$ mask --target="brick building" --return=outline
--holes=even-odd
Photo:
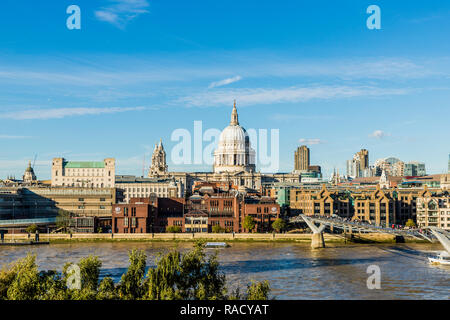
[[[280,216],[280,207],[274,200],[269,198],[245,197],[236,193],[207,193],[202,195],[196,194],[185,200],[181,198],[156,198],[152,200],[148,198],[131,198],[129,203],[117,204],[113,207],[112,227],[113,233],[140,233],[163,232],[170,226],[179,226],[183,232],[199,232],[203,233],[212,232],[214,226],[219,226],[226,232],[246,232],[242,225],[245,216],[249,215],[254,218],[256,225],[255,230],[259,232],[271,231],[271,223]]]
[[[112,221],[112,233],[143,233],[164,232],[168,224],[168,219],[176,217],[183,218],[184,199],[178,198],[131,198],[129,203],[116,204],[113,206]]]

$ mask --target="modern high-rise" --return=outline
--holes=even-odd
[[[298,147],[296,151],[295,150],[294,171],[297,172],[308,172],[310,167],[310,150],[307,146],[303,145],[299,147]]]
[[[410,162],[405,164],[404,171],[404,175],[407,176],[425,176],[426,174],[426,172],[425,163],[417,162],[413,161],[415,162]]]
[[[380,177],[383,171],[384,170],[388,176],[397,176],[404,171],[404,163],[398,163],[402,161],[401,160],[397,158],[393,157],[390,157],[386,158],[378,159],[375,163],[374,167],[375,175]]]
[[[371,170],[369,164],[369,154],[368,150],[364,149],[361,149],[360,151],[356,153],[353,157],[353,159],[347,161],[347,176],[354,178],[364,177],[368,177],[371,176]]]
[[[360,165],[361,170],[363,171],[369,168],[369,154],[368,150],[364,149],[361,149],[356,155],[359,157]]]
[[[400,177],[405,175],[404,173],[405,167],[405,163],[402,161],[398,161],[392,165],[392,176],[396,176]]]

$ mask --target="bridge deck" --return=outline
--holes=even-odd
[[[400,236],[408,237],[412,237],[418,239],[425,239],[431,242],[432,235],[428,233],[428,231],[416,229],[411,229],[407,230],[403,229],[397,229],[382,227],[367,223],[352,221],[345,220],[341,218],[336,218],[321,216],[306,216],[306,218],[314,222],[330,227],[346,230],[360,232],[373,232],[389,234]],[[290,218],[290,222],[301,222],[305,221],[303,213],[298,216]]]

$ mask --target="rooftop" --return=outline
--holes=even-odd
[[[118,183],[160,183],[169,182],[173,180],[167,179],[147,178],[142,177],[138,177],[131,175],[116,175],[115,178],[115,182]]]
[[[99,162],[91,161],[65,161],[63,164],[64,168],[104,168],[105,166],[103,161],[97,161]]]

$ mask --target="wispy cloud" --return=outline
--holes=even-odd
[[[124,28],[126,24],[137,17],[142,14],[148,13],[149,3],[145,0],[110,0],[110,5],[103,7],[94,12],[98,20],[110,23],[114,25],[119,28]]]
[[[76,86],[107,86],[122,87],[133,84],[179,82],[191,82],[195,80],[210,81],[210,88],[221,86],[245,79],[251,81],[267,78],[291,79],[298,77],[300,81],[306,81],[310,83],[336,83],[335,79],[360,81],[365,80],[377,81],[382,80],[403,80],[400,84],[404,84],[404,80],[429,78],[450,79],[450,59],[446,58],[434,59],[430,61],[413,61],[398,58],[384,59],[369,59],[349,61],[345,60],[325,60],[295,61],[287,59],[273,59],[252,57],[241,62],[237,62],[235,57],[218,65],[209,63],[215,56],[206,55],[199,61],[195,59],[191,60],[174,56],[163,59],[150,56],[142,58],[118,55],[106,56],[83,56],[83,63],[60,61],[56,58],[50,60],[41,58],[35,65],[23,65],[30,58],[22,59],[21,64],[9,63],[0,63],[0,83],[8,85],[14,84],[22,86],[29,85],[46,87],[50,84],[60,86],[65,85]],[[240,69],[240,75],[217,81],[211,82],[235,67]]]
[[[333,119],[337,118],[335,116],[327,115],[309,115],[291,114],[278,113],[271,115],[267,118],[272,121],[289,122],[293,121],[310,120],[322,120]]]
[[[210,88],[218,87],[230,84],[241,80],[243,78],[239,75],[237,76],[214,82],[213,82],[209,85],[209,89]]]
[[[301,138],[303,139],[299,139],[298,142],[307,145],[314,145],[326,143],[323,140],[314,138],[315,139],[309,139]]]
[[[375,130],[373,133],[369,134],[369,137],[377,139],[381,139],[385,137],[390,136],[390,134],[385,132],[381,130]]]
[[[224,90],[212,92],[205,92],[180,98],[177,102],[190,106],[195,106],[199,107],[210,106],[229,105],[231,100],[236,99],[239,101],[239,105],[244,106],[259,104],[284,103],[304,102],[313,99],[330,99],[360,97],[371,97],[391,95],[402,95],[407,93],[408,89],[393,89],[363,86],[364,87],[336,86],[322,86],[318,87],[294,87],[273,89],[267,88]]]
[[[6,119],[21,120],[31,120],[38,119],[36,120],[56,119],[68,117],[72,116],[93,115],[108,114],[131,111],[137,111],[144,110],[146,107],[130,107],[126,108],[120,107],[111,107],[109,108],[65,108],[43,109],[24,110],[22,111],[11,112],[0,114],[0,118]]]
[[[26,136],[10,135],[0,135],[0,139],[26,139],[31,138],[30,136]]]

